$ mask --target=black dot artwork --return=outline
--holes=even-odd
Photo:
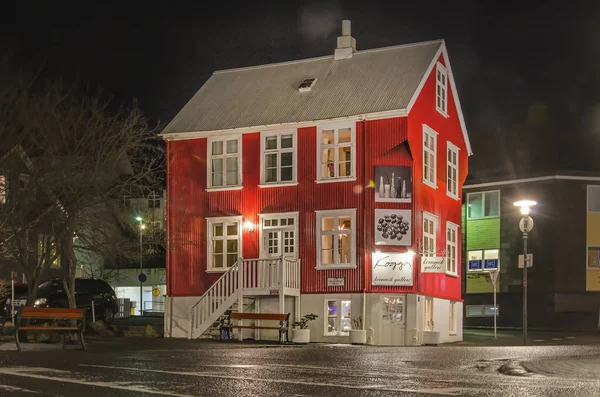
[[[379,232],[381,232],[381,237],[388,240],[396,240],[400,241],[407,233],[409,229],[409,223],[403,219],[403,215],[390,214],[392,215],[386,215],[378,219],[378,223],[376,227]]]

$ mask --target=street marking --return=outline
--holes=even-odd
[[[535,339],[532,341],[537,342],[543,342],[546,340],[542,339]]]
[[[1,385],[0,383],[0,390],[5,390],[13,392],[26,392],[36,394],[40,394],[40,392],[23,388],[18,387],[14,386],[6,385]]]
[[[54,370],[50,368],[34,367],[14,367],[12,368],[0,368],[0,374],[51,381],[76,384],[87,386],[94,386],[122,390],[159,395],[177,397],[196,397],[194,396],[167,392],[162,390],[156,390],[142,386],[130,385],[125,385],[122,383],[116,383],[82,380],[37,374],[32,372],[41,371],[55,373],[59,373],[72,374],[67,371]]]
[[[577,338],[571,336],[568,336],[564,338],[567,339],[572,340]]]
[[[407,389],[383,387],[374,387],[371,385],[355,385],[302,381],[296,380],[259,378],[247,376],[234,376],[210,374],[195,372],[155,370],[127,367],[121,367],[101,365],[96,365],[80,364],[80,366],[98,368],[124,370],[140,372],[157,373],[172,375],[179,375],[201,377],[207,377],[234,380],[253,381],[260,381],[270,383],[279,383],[296,385],[315,386],[334,388],[365,390],[378,390],[396,392],[409,392],[419,394],[425,394],[456,395],[455,392],[447,392],[448,388],[440,389],[430,389],[423,391],[411,389]],[[478,389],[469,389],[465,388],[464,390],[480,390]],[[440,390],[439,392],[434,390]]]
[[[553,341],[558,341],[563,340],[563,338],[552,338]]]

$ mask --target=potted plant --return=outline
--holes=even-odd
[[[367,333],[363,326],[363,320],[361,315],[357,317],[353,317],[351,320],[352,329],[349,332],[350,339],[350,343],[354,345],[362,345],[366,344]]]
[[[308,322],[315,320],[318,316],[312,313],[311,314],[307,314],[303,316],[300,320],[295,322],[292,324],[294,328],[293,332],[292,343],[303,343],[305,344],[310,342],[310,329],[308,329]]]

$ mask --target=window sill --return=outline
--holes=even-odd
[[[446,276],[448,276],[454,278],[458,278],[458,274],[446,272]]]
[[[434,189],[437,189],[438,188],[437,185],[427,180],[423,179],[423,184],[428,186]]]
[[[320,266],[316,266],[315,269],[320,270],[340,269],[355,269],[358,267],[355,265],[324,265]]]
[[[230,187],[222,187],[206,188],[205,190],[208,192],[227,191],[231,191],[242,190],[243,188],[243,186],[234,186]]]
[[[347,177],[345,178],[331,178],[317,179],[315,182],[318,184],[327,183],[346,182],[350,182],[355,181],[358,179],[355,177]]]
[[[204,272],[209,273],[224,273],[228,271],[229,269],[230,268],[227,268],[223,269],[208,269]]]
[[[449,117],[448,114],[436,106],[436,108],[437,112],[443,116],[443,117],[447,118]]]
[[[326,337],[348,337],[349,335],[349,333],[343,333],[339,334],[335,333],[324,333],[323,336]]]
[[[457,336],[457,333],[455,332],[451,332],[450,331],[449,336]]]
[[[456,201],[460,201],[460,198],[459,197],[448,192],[447,193],[447,197],[449,197],[455,200]]]
[[[262,184],[258,184],[259,188],[267,188],[286,187],[297,186],[298,184],[298,182],[291,182],[287,183],[278,183]]]

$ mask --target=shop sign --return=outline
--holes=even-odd
[[[413,286],[413,266],[414,254],[402,253],[382,252],[378,252],[372,254],[372,285],[377,286]]]
[[[345,279],[343,278],[328,278],[327,281],[327,286],[330,287],[344,286],[345,284]]]
[[[446,257],[423,257],[421,263],[421,273],[446,273],[445,265],[445,261]]]
[[[468,263],[468,271],[482,271],[483,269],[483,261],[479,259],[477,260],[469,260]]]
[[[483,265],[484,270],[498,270],[499,266],[499,264],[498,259],[485,259],[484,262],[484,267]]]

